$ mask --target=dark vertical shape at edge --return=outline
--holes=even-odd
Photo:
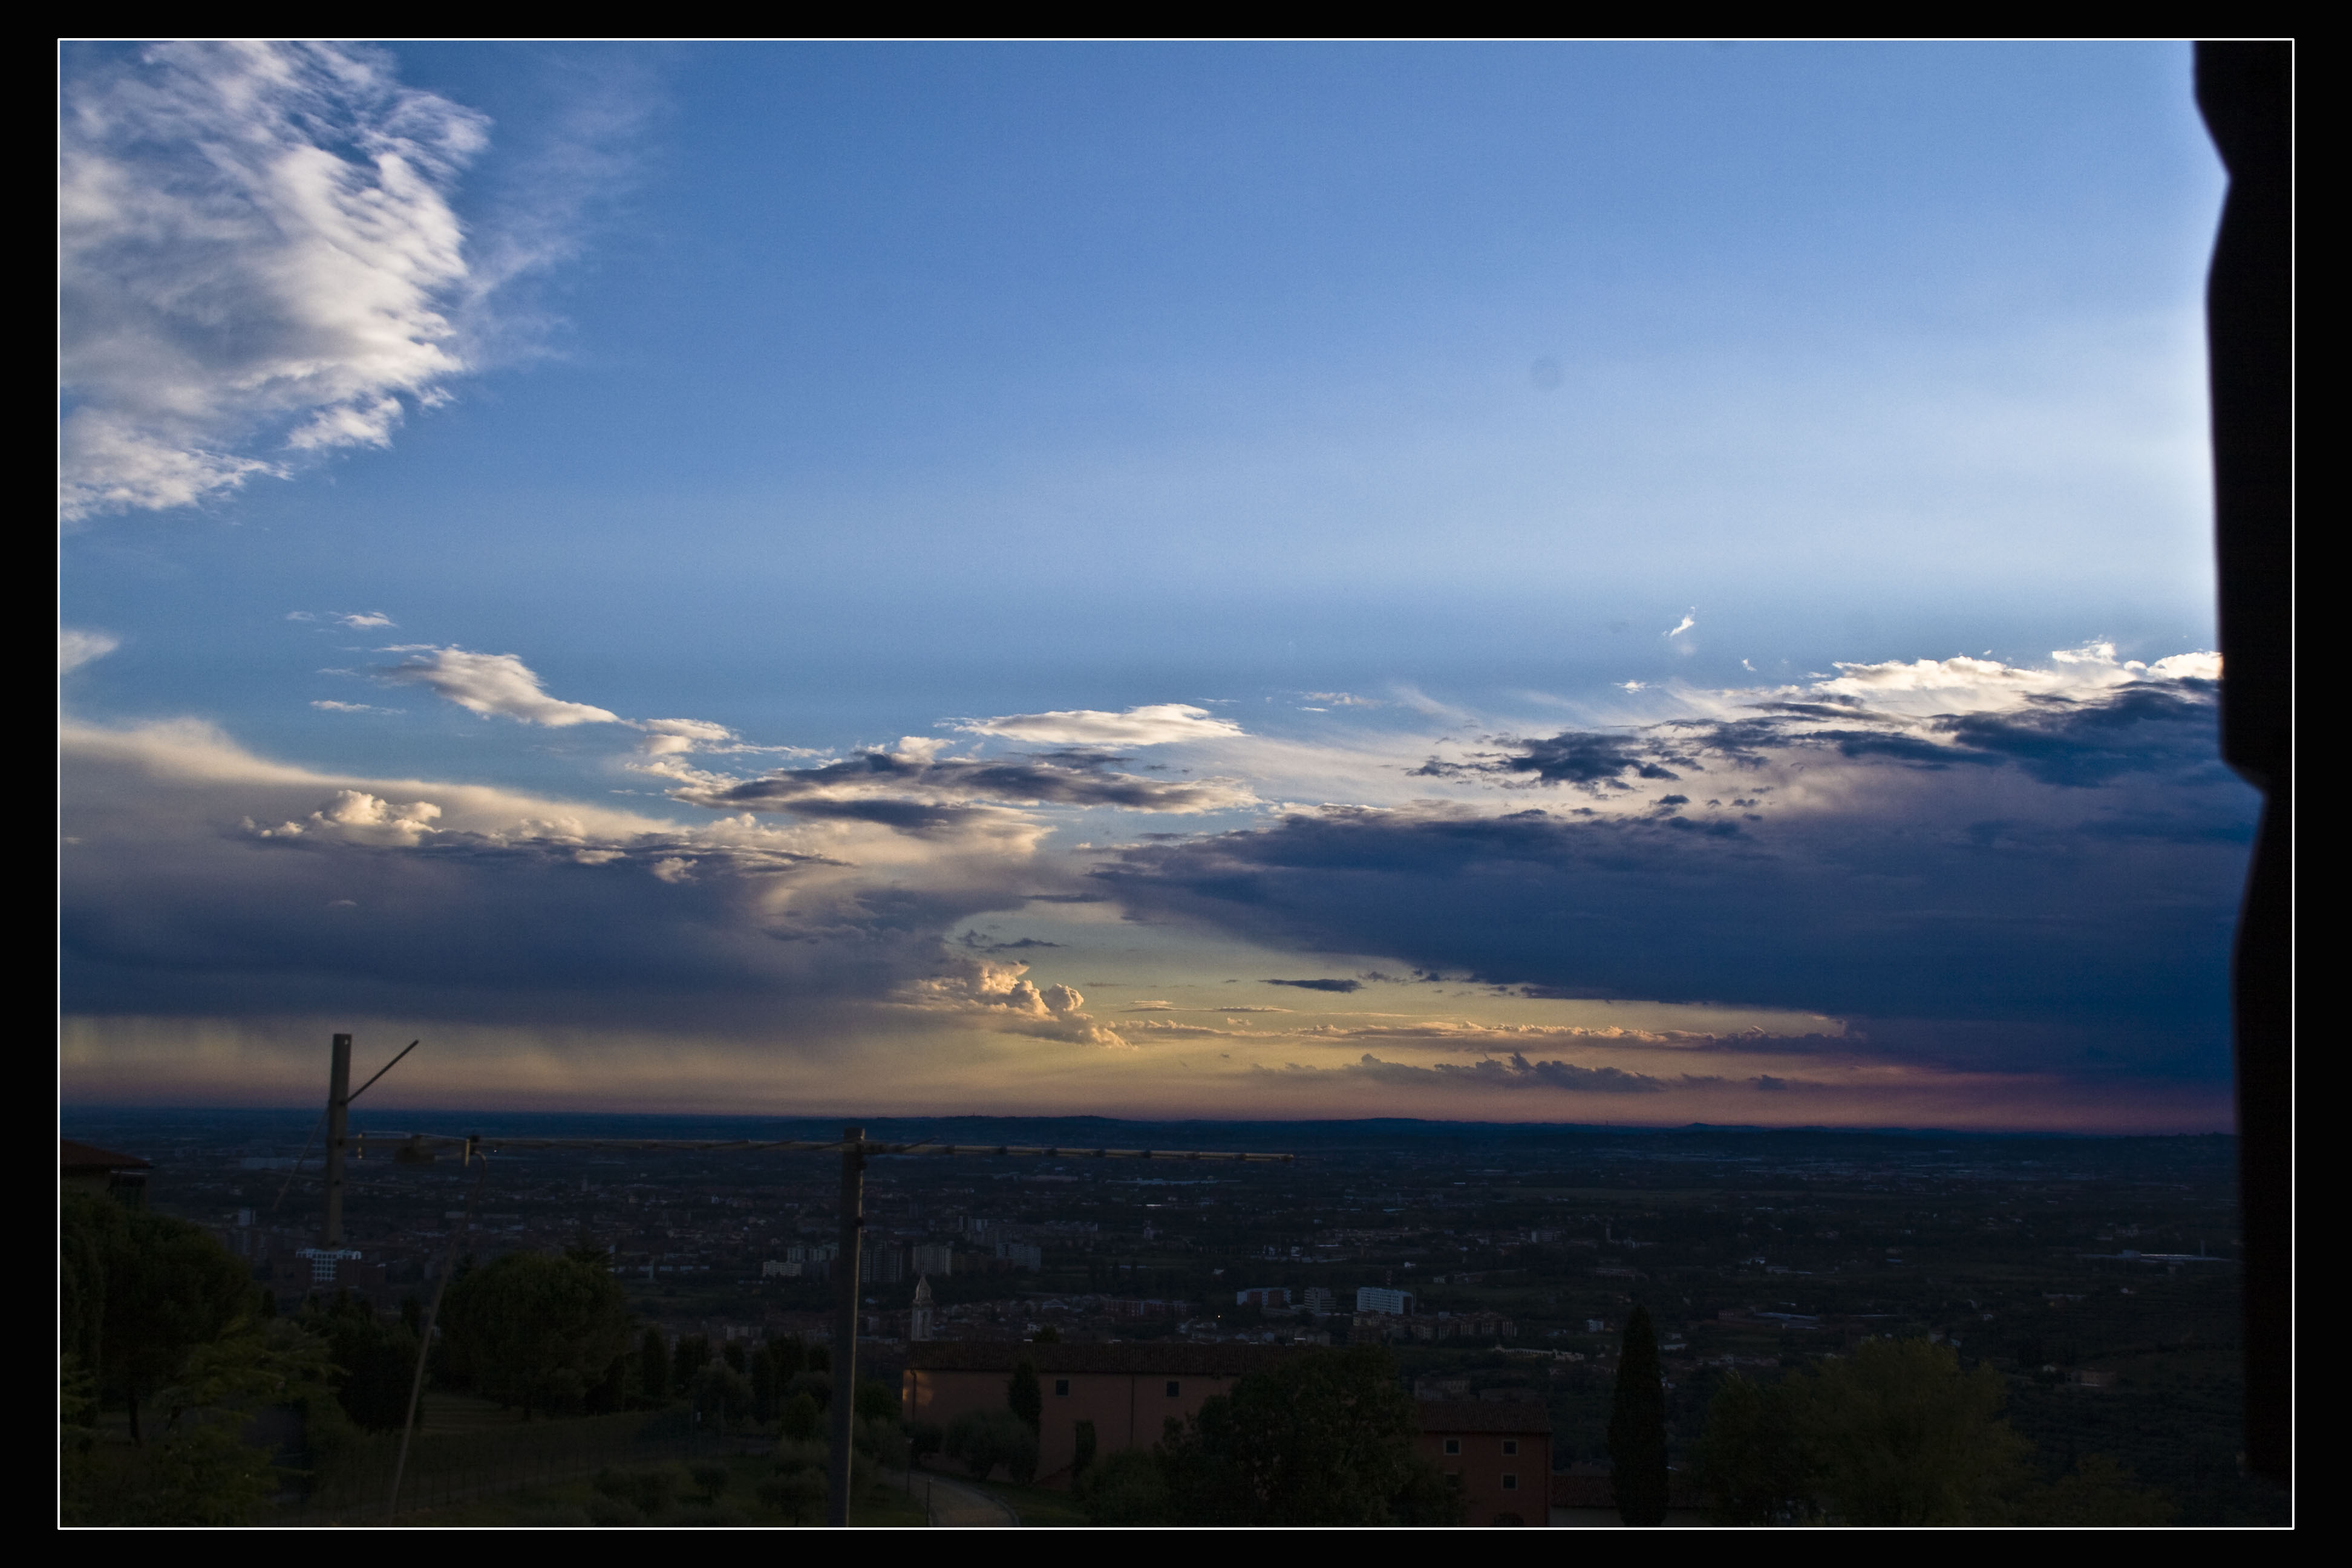
[[[2294,1038],[2293,768],[2294,549],[2294,48],[2290,42],[2207,42],[2196,46],[2196,100],[2231,179],[2208,281],[2207,302],[2221,636],[2222,744],[2226,762],[2265,793],[2264,808],[2233,954],[2233,995],[2245,1289],[2245,1444],[2248,1468],[2284,1484],[2290,1479],[2293,1444]]]

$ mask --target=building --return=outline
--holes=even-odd
[[[968,1411],[1001,1411],[1006,1407],[1007,1386],[1017,1363],[1026,1360],[1037,1370],[1043,1399],[1039,1483],[1066,1486],[1080,1422],[1093,1423],[1099,1455],[1153,1445],[1161,1439],[1167,1420],[1189,1418],[1209,1397],[1228,1392],[1240,1377],[1272,1368],[1299,1352],[1280,1346],[1161,1341],[1146,1343],[1021,1343],[949,1342],[909,1343],[902,1380],[902,1408],[907,1418],[945,1425]]]
[[[1286,1288],[1272,1287],[1247,1288],[1237,1291],[1235,1299],[1237,1305],[1267,1308],[1286,1307],[1289,1303],[1289,1292]]]
[[[933,1300],[927,1277],[919,1277],[908,1319],[907,1339],[910,1342],[929,1341],[931,1336]]]
[[[1324,1287],[1309,1287],[1300,1292],[1299,1300],[1304,1309],[1314,1313],[1328,1313],[1336,1310],[1336,1297],[1334,1292]]]
[[[1411,1315],[1414,1299],[1412,1292],[1378,1287],[1365,1286],[1357,1290],[1355,1312],[1399,1316]]]
[[[1419,1400],[1421,1453],[1459,1487],[1467,1503],[1466,1523],[1481,1526],[1549,1524],[1551,1440],[1549,1416],[1539,1399]]]
[[[950,1278],[952,1273],[953,1248],[948,1244],[922,1244],[912,1247],[910,1254],[910,1267],[919,1276],[936,1275],[941,1278]]]
[[[885,1284],[901,1282],[906,1272],[907,1254],[904,1247],[885,1244],[869,1247],[861,1250],[859,1258],[859,1277],[861,1283]]]
[[[995,1255],[998,1259],[1011,1263],[1014,1268],[1034,1272],[1042,1269],[1042,1249],[1037,1246],[1000,1240],[995,1246]]]
[[[128,1207],[143,1207],[146,1180],[152,1163],[141,1158],[61,1138],[60,1188],[111,1196]]]

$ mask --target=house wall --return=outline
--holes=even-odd
[[[1549,1524],[1550,1447],[1548,1434],[1423,1432],[1417,1442],[1420,1452],[1447,1476],[1457,1477],[1468,1503],[1465,1522],[1475,1527],[1515,1522],[1530,1525]],[[1459,1443],[1459,1454],[1444,1452],[1448,1440]],[[1517,1443],[1517,1454],[1504,1453],[1506,1441]]]
[[[1183,1420],[1197,1413],[1210,1396],[1231,1392],[1235,1377],[1041,1372],[1040,1482],[1065,1482],[1075,1456],[1076,1424],[1087,1419],[1095,1422],[1098,1458],[1127,1447],[1148,1447],[1160,1440],[1167,1419]],[[929,1421],[943,1427],[964,1412],[1005,1409],[1010,1373],[908,1368],[902,1377],[902,1407],[908,1421]],[[1178,1388],[1175,1396],[1166,1393],[1171,1383]]]

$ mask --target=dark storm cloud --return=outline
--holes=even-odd
[[[692,831],[620,811],[469,787],[323,779],[260,761],[201,731],[166,726],[132,732],[68,731],[64,751],[59,933],[62,1008],[69,1014],[386,1016],[495,1022],[823,1034],[855,1008],[937,968],[940,931],[996,907],[1036,875],[1024,856],[1006,860],[1002,881],[960,876],[936,887],[900,872],[887,882],[851,865],[858,845],[893,840],[871,830],[717,824]],[[849,849],[842,856],[803,847],[810,841]]]
[[[1351,978],[1312,978],[1308,979],[1267,979],[1265,984],[1328,993],[1351,994],[1363,989],[1363,982]]]
[[[1249,795],[1229,784],[1212,781],[1159,782],[1113,771],[1122,758],[1102,752],[1071,750],[1007,760],[940,760],[918,752],[871,752],[845,761],[811,768],[787,769],[741,782],[698,775],[672,792],[673,798],[714,809],[787,813],[804,817],[832,817],[870,821],[914,835],[950,833],[971,825],[976,811],[1004,806],[1110,807],[1151,812],[1193,813],[1245,803]]]
[[[2185,1074],[2226,1067],[2226,968],[2253,802],[2219,765],[2210,692],[2191,682],[2148,683],[2095,700],[2033,701],[2006,713],[1887,721],[1885,737],[1946,735],[1936,756],[1857,745],[1849,710],[1827,735],[1805,716],[1737,721],[1737,746],[1754,761],[1727,761],[1710,721],[1580,752],[1620,765],[1670,749],[1700,772],[1725,771],[1718,808],[1687,808],[1672,817],[1531,810],[1494,816],[1464,805],[1329,808],[1285,816],[1269,827],[1119,851],[1097,872],[1139,914],[1195,919],[1296,951],[1357,952],[1555,994],[1786,1006],[1865,1021],[1872,1049],[1948,1062],[2069,1067],[2089,1060]],[[1731,797],[1769,770],[1835,798],[1826,805],[1738,813]],[[1516,777],[1504,758],[1484,763],[1489,776]],[[1522,755],[1560,756],[1579,749],[1550,744]],[[1773,741],[1758,724],[1788,724]]]

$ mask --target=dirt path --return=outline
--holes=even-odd
[[[956,1528],[1019,1527],[1018,1514],[1001,1499],[980,1489],[927,1472],[916,1474],[915,1496],[927,1499],[930,1523],[934,1527]]]

